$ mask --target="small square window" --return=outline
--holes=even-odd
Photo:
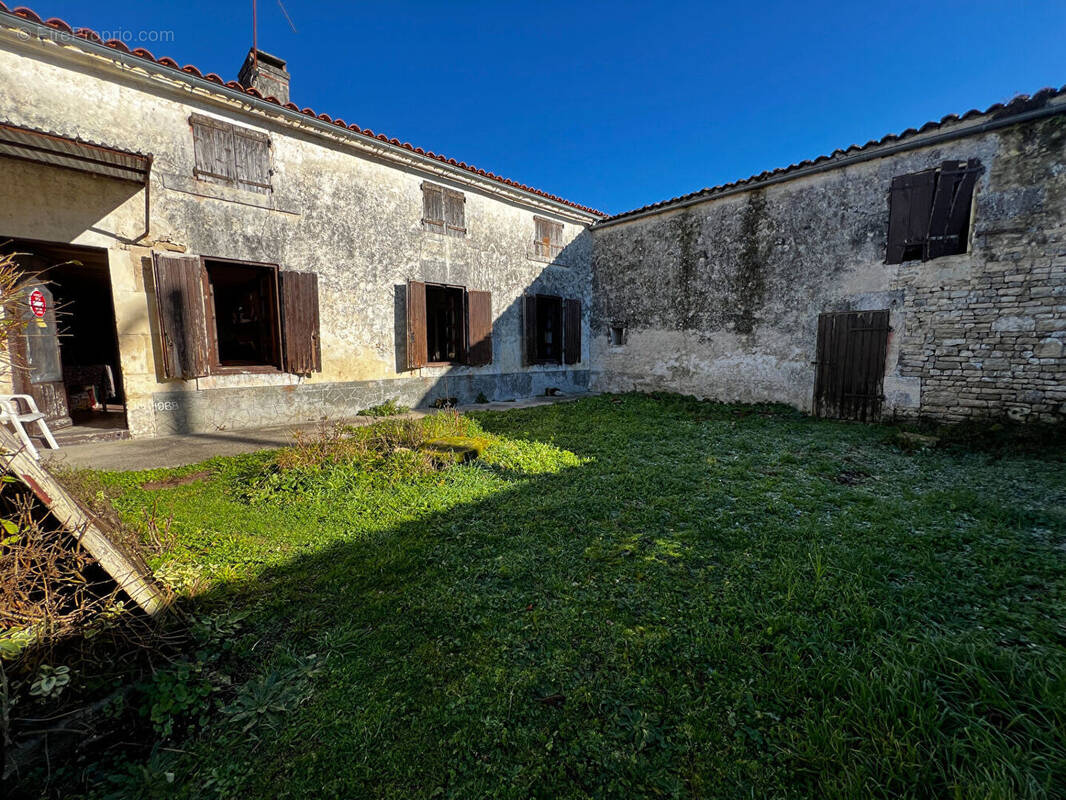
[[[465,196],[460,192],[429,183],[423,183],[423,225],[426,230],[458,237],[462,237],[466,235],[465,212]]]
[[[561,223],[539,217],[535,217],[534,257],[553,259],[562,252],[563,225]]]
[[[624,345],[626,341],[626,327],[619,325],[610,326],[609,333],[610,345],[616,347],[620,347]]]

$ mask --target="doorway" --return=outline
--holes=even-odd
[[[826,313],[819,316],[814,404],[815,414],[820,417],[872,421],[880,418],[883,399],[883,384],[889,331],[889,310],[870,311]]]
[[[30,288],[22,311],[29,325],[10,345],[21,366],[12,370],[14,392],[32,395],[62,444],[75,441],[128,436],[126,402],[121,371],[116,319],[106,250],[23,240],[3,240],[3,251],[15,253],[17,263],[26,272],[40,277]]]

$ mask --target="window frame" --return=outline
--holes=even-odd
[[[431,282],[423,282],[427,291],[426,314],[426,335],[427,339],[426,350],[427,354],[426,367],[440,367],[462,365],[466,365],[469,357],[468,328],[469,330],[468,290],[466,286]],[[458,337],[459,352],[455,360],[432,361],[429,357],[429,340],[430,318],[428,291],[431,287],[435,289],[445,289],[459,292],[461,297],[461,310],[459,318],[459,325],[460,329]]]
[[[208,340],[208,375],[254,374],[277,374],[285,372],[280,288],[279,277],[280,268],[278,264],[205,256],[201,256],[203,291],[206,329]],[[272,330],[272,346],[274,358],[272,364],[230,365],[222,364],[218,338],[218,328],[214,292],[210,279],[209,263],[225,264],[264,269],[271,271],[270,284],[272,291],[272,301],[270,305],[273,319]]]
[[[565,340],[564,335],[565,317],[565,298],[560,295],[552,295],[538,293],[534,295],[537,304],[536,327],[536,353],[532,363],[536,365],[563,365],[565,354]],[[544,318],[541,313],[541,301],[551,301],[553,306],[552,316],[558,323],[553,335],[558,338],[556,348],[558,353],[557,357],[547,358],[541,356],[539,351],[542,343],[541,326]]]
[[[564,227],[563,223],[546,217],[534,215],[534,229],[532,247],[532,257],[539,260],[553,261],[560,256],[565,246],[563,243]],[[545,246],[545,237],[539,235],[541,225],[548,225],[548,232],[547,243]],[[546,248],[546,252],[541,251]]]
[[[464,238],[469,234],[465,210],[465,193],[455,189],[428,181],[423,181],[420,185],[422,193],[422,203],[423,207],[421,219],[423,230],[444,236],[450,236],[456,238]],[[428,215],[427,199],[431,192],[438,192],[440,196],[441,217],[437,220]],[[461,225],[454,225],[448,222],[448,200],[457,201],[461,212]]]
[[[273,146],[270,136],[263,132],[197,113],[192,113],[188,120],[193,141],[193,175],[196,180],[259,194],[271,194],[273,190],[272,178],[274,174],[272,158]],[[228,168],[232,171],[232,175],[219,174],[200,164],[199,157],[197,126],[204,128],[211,128],[228,138]],[[266,145],[264,171],[268,182],[264,183],[251,177],[242,167],[236,142],[238,137]]]

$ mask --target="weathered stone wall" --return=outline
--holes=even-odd
[[[776,401],[811,410],[818,314],[830,311],[889,309],[892,328],[885,368],[885,413],[903,417],[921,414],[947,420],[1002,413],[1050,421],[1066,413],[1066,133],[1066,114],[914,149],[629,220],[594,225],[593,388],[609,390],[669,390],[729,401]],[[979,158],[985,169],[976,186],[969,252],[928,261],[885,264],[889,188],[892,177],[938,166],[943,160]],[[610,326],[626,326],[627,336],[621,347],[609,343]]]
[[[133,69],[65,45],[10,36],[0,29],[0,102],[7,122],[153,155],[150,230],[145,234],[144,189],[132,184],[36,164],[0,159],[5,188],[0,200],[0,239],[21,238],[107,248],[130,426],[135,436],[180,430],[210,430],[341,416],[392,396],[416,405],[441,397],[508,399],[552,386],[575,391],[587,385],[591,242],[585,229],[593,217],[443,166],[424,165],[412,154],[406,163],[374,140],[354,144],[340,132],[332,140],[279,112],[272,116],[230,97],[193,88],[161,70]],[[265,263],[319,274],[323,372],[305,378],[283,373],[218,375],[187,381],[163,381],[152,283],[151,252],[164,250]],[[493,362],[485,367],[453,366],[406,370],[404,297],[408,279],[451,284],[492,292]],[[189,117],[196,112],[270,135],[273,191],[266,195],[196,181]],[[521,356],[521,296],[530,290],[583,299],[586,350],[579,364],[565,367],[524,367]],[[459,238],[422,230],[422,182],[428,180],[464,192],[468,235]],[[565,249],[552,261],[533,257],[534,215],[563,222]]]

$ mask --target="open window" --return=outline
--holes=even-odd
[[[892,181],[889,200],[889,228],[886,263],[899,263],[910,260],[929,260],[945,255],[966,253],[974,186],[982,168],[978,160],[972,159],[967,161],[946,161],[938,168],[896,177]]]
[[[492,363],[492,328],[491,293],[469,290],[464,287],[411,281],[407,284],[407,363],[411,370],[431,365],[462,364],[478,366]]]
[[[159,253],[154,255],[155,295],[162,343],[163,371],[166,378],[191,378],[235,372],[266,372],[283,370],[301,375],[321,370],[317,274],[280,271],[277,266]]]
[[[563,299],[557,295],[526,295],[524,306],[525,359],[527,364],[575,364],[581,361],[581,302],[576,299]]]
[[[563,249],[563,224],[558,222],[539,217],[534,217],[535,231],[533,246],[534,256],[538,258],[552,259],[560,255]]]

